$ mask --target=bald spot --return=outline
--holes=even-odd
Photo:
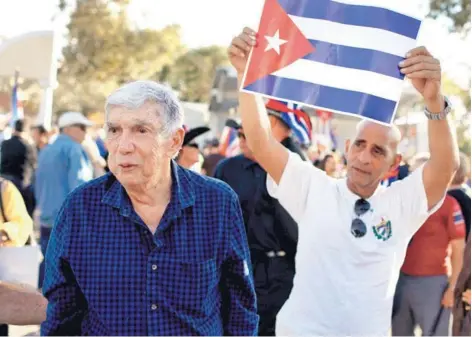
[[[400,129],[395,125],[391,125],[389,126],[380,124],[370,121],[366,120],[362,120],[357,124],[356,129],[356,134],[355,139],[358,139],[362,132],[369,129],[375,132],[381,132],[382,134],[386,134],[388,139],[388,144],[394,153],[396,155],[398,146],[401,140],[402,136]]]

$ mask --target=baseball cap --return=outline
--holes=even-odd
[[[197,127],[192,129],[188,129],[185,125],[184,128],[186,132],[184,137],[183,146],[189,146],[196,147],[194,143],[192,143],[194,139],[203,134],[211,130],[209,128],[205,126]]]
[[[94,124],[89,120],[81,113],[79,112],[64,112],[60,117],[58,121],[58,127],[61,128],[73,125],[78,125],[91,126]]]
[[[309,145],[311,142],[312,124],[308,114],[301,105],[294,103],[271,99],[269,99],[266,104],[266,108],[269,115],[272,115],[282,121],[288,128],[292,130],[293,134],[299,142],[301,144]]]

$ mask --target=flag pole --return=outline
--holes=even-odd
[[[11,108],[10,127],[13,129],[15,123],[18,118],[18,103],[19,105],[18,98],[18,89],[19,75],[19,71],[17,68],[14,73],[12,93],[11,100]]]

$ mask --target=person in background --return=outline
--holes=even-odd
[[[201,154],[198,143],[194,141],[194,139],[211,130],[207,127],[203,126],[201,127],[197,127],[192,129],[188,129],[184,128],[186,132],[184,138],[182,147],[177,156],[176,161],[179,165],[185,168],[200,172],[200,168],[198,164],[202,161]]]
[[[454,297],[454,290],[462,265],[464,250],[465,224],[459,205],[453,197],[447,195],[441,207],[427,219],[423,225],[415,234],[409,243],[397,286],[394,302],[394,308],[392,316],[392,336],[413,336],[417,325],[421,328],[423,335],[432,336],[448,336],[449,326]],[[419,155],[411,167],[412,171],[425,164],[430,157],[427,155]],[[450,251],[451,273],[449,277],[446,262],[448,258],[448,251]]]
[[[43,148],[49,144],[49,133],[43,125],[36,125],[32,127],[31,128],[31,136],[36,148],[38,154]]]
[[[449,189],[448,194],[455,198],[459,204],[465,221],[466,233],[465,240],[470,236],[471,218],[471,199],[469,195],[465,186],[466,181],[469,179],[470,173],[470,162],[468,158],[465,154],[461,153],[460,156],[460,166],[453,179],[451,185]]]
[[[181,148],[184,138],[182,107],[174,93],[167,87],[151,81],[135,81],[122,86],[107,97],[106,110],[108,161],[111,173],[81,186],[71,193],[65,202],[56,221],[46,257],[47,269],[43,292],[48,301],[47,317],[41,328],[41,335],[136,336],[187,336],[191,335],[214,336],[247,336],[256,334],[258,322],[253,278],[250,272],[251,264],[241,212],[236,194],[225,183],[201,175],[179,166],[172,160]]]
[[[59,117],[58,124],[60,134],[53,143],[44,148],[40,153],[35,178],[35,183],[34,190],[40,214],[39,218],[40,222],[40,244],[43,255],[45,256],[52,229],[61,207],[69,193],[82,184],[93,179],[93,166],[85,150],[81,145],[85,138],[87,129],[92,123],[82,114],[78,112],[66,112]],[[38,288],[42,288],[42,283],[44,276],[44,259],[40,266]]]
[[[17,187],[10,181],[0,177],[0,250],[4,247],[20,247],[24,246],[33,233],[33,222],[26,209],[24,201]],[[0,336],[8,336],[8,324],[12,324],[8,316],[4,319],[0,319]],[[9,304],[0,300],[0,311],[7,306]]]
[[[94,170],[94,178],[102,176],[105,172],[106,162],[104,158],[100,154],[100,152],[97,144],[89,134],[86,134],[85,138],[81,145],[82,145],[90,160]]]
[[[95,141],[98,147],[100,155],[102,158],[106,159],[108,154],[104,140],[105,136],[105,131],[103,127],[101,127],[96,130],[96,132]]]
[[[3,177],[12,181],[21,193],[29,215],[32,216],[35,208],[35,201],[32,186],[33,177],[37,162],[37,153],[35,147],[27,140],[25,132],[26,125],[24,120],[17,120],[14,125],[14,131],[10,139],[3,141],[1,153],[0,172]]]
[[[337,165],[336,160],[334,156],[330,154],[326,155],[325,156],[321,162],[319,168],[324,171],[325,171],[328,176],[335,178],[337,178]]]
[[[258,303],[257,307],[260,318],[258,336],[275,336],[276,317],[279,311],[289,296],[293,285],[293,279],[295,272],[295,266],[294,262],[298,237],[297,225],[292,218],[276,199],[269,196],[266,186],[267,174],[260,165],[256,162],[252,153],[248,147],[242,126],[232,119],[225,124],[237,130],[242,154],[225,159],[218,164],[214,177],[228,183],[238,195],[243,213],[244,222],[246,226],[251,254]],[[280,133],[279,140],[295,153],[302,153],[300,149],[286,129],[286,124],[280,125],[279,118],[283,118],[283,112],[279,112],[271,124]],[[297,111],[298,116],[303,115],[303,111]],[[282,110],[285,104],[277,107]]]
[[[208,141],[206,145],[207,153],[203,161],[201,173],[211,177],[213,177],[215,169],[218,163],[226,157],[219,153],[219,149],[220,143],[218,139],[214,138]]]
[[[304,152],[298,144],[304,144],[308,145],[311,141],[312,124],[308,114],[300,107],[295,104],[283,102],[278,100],[270,99],[265,105],[269,116],[270,126],[275,140],[277,141],[290,151],[299,155],[303,160],[307,159]],[[300,118],[291,118],[290,113],[295,112],[295,116],[300,116]]]
[[[27,211],[22,197],[19,191],[14,184],[10,181],[0,177],[0,230],[1,236],[0,247],[20,247],[24,246],[33,233],[33,222]]]
[[[26,325],[37,325],[42,323],[46,317],[46,312],[47,302],[40,292],[33,288],[25,285],[20,285],[12,283],[0,281],[0,322],[4,322],[8,324],[21,326]],[[8,336],[8,334],[0,334],[2,336]]]
[[[471,300],[472,302],[471,293],[471,237],[469,236],[465,250],[462,269],[459,275],[454,293],[453,321],[452,332],[452,336],[471,336]]]

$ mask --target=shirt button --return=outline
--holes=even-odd
[[[153,264],[155,265],[152,265],[152,270],[156,270],[157,269],[157,265]]]
[[[153,311],[157,309],[157,305],[156,304],[152,304],[151,306],[151,310],[153,310]]]

